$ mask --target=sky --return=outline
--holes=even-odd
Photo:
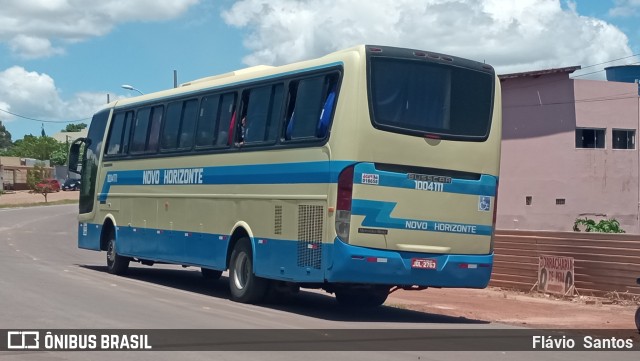
[[[604,79],[603,67],[638,63],[640,50],[640,0],[99,0],[0,0],[0,119],[16,141],[26,134],[40,135],[42,127],[49,136],[72,123],[89,122],[92,115],[110,100],[135,96],[138,92],[124,89],[120,85],[128,84],[145,93],[171,88],[175,69],[179,83],[259,64],[280,65],[321,56],[334,51],[360,44],[371,44],[414,48],[458,56],[489,63],[501,74],[579,65],[585,68],[572,75],[584,78]]]

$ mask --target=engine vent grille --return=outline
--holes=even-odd
[[[317,269],[321,269],[322,243],[322,236],[324,219],[324,211],[322,206],[306,205],[298,205],[298,261],[297,263],[299,267],[310,267]]]
[[[283,234],[282,233],[282,205],[277,205],[275,206],[274,217],[274,234],[279,235]]]

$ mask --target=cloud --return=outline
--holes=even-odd
[[[0,109],[27,117],[51,121],[66,121],[82,119],[89,117],[106,104],[105,93],[77,93],[68,100],[62,99],[53,79],[47,74],[28,71],[17,65],[0,72]],[[4,122],[30,121],[2,112],[0,118]]]
[[[248,65],[265,64],[277,65],[320,56],[330,52],[362,43],[416,48],[460,56],[490,63],[501,73],[505,73],[574,65],[591,65],[632,54],[626,35],[616,27],[602,20],[579,15],[575,2],[570,2],[567,10],[562,7],[559,0],[521,0],[515,1],[485,0],[377,0],[373,3],[369,0],[239,0],[221,14],[227,24],[245,30],[244,46],[251,52],[242,61]]]
[[[630,17],[638,15],[638,12],[640,8],[640,0],[615,0],[615,6],[609,10],[609,15],[615,17]]]
[[[3,0],[0,15],[0,42],[6,42],[13,53],[21,57],[28,58],[46,57],[63,53],[64,45],[107,34],[119,23],[138,21],[159,21],[171,19],[180,16],[191,6],[195,4],[200,0],[102,0],[98,1],[88,0]]]
[[[53,47],[50,41],[47,39],[32,37],[25,35],[18,35],[9,41],[9,45],[12,52],[19,54],[24,58],[30,59],[50,56],[64,53],[64,49]]]

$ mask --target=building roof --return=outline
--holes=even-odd
[[[538,77],[544,75],[554,74],[559,73],[565,73],[570,74],[579,69],[581,69],[581,66],[571,66],[569,67],[548,69],[532,71],[516,73],[498,75],[500,79],[507,79],[523,77]]]
[[[77,138],[86,137],[88,133],[88,129],[86,128],[78,132],[59,132],[52,135],[51,137],[62,143],[71,142],[77,139]]]

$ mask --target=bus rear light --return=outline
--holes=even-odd
[[[335,225],[337,236],[347,244],[349,241],[349,235],[351,215],[352,194],[353,186],[354,166],[351,166],[344,169],[340,174],[338,180],[336,206],[336,214]]]
[[[369,51],[372,52],[382,52],[382,49],[380,48],[374,47],[369,48]]]
[[[459,265],[458,263],[458,268],[464,269],[468,269],[487,268],[492,266],[489,264],[474,264],[464,263],[460,263]]]
[[[496,184],[496,188],[493,207],[492,230],[491,238],[490,243],[490,252],[493,252],[494,248],[496,223],[497,223],[497,212],[498,198],[499,182],[497,179]]]
[[[457,266],[460,268],[465,269],[474,269],[478,268],[478,264],[473,264],[461,263]]]
[[[499,181],[496,181],[496,189],[494,199],[494,205],[493,214],[492,225],[494,230],[495,230],[497,219],[498,192],[499,190]]]

